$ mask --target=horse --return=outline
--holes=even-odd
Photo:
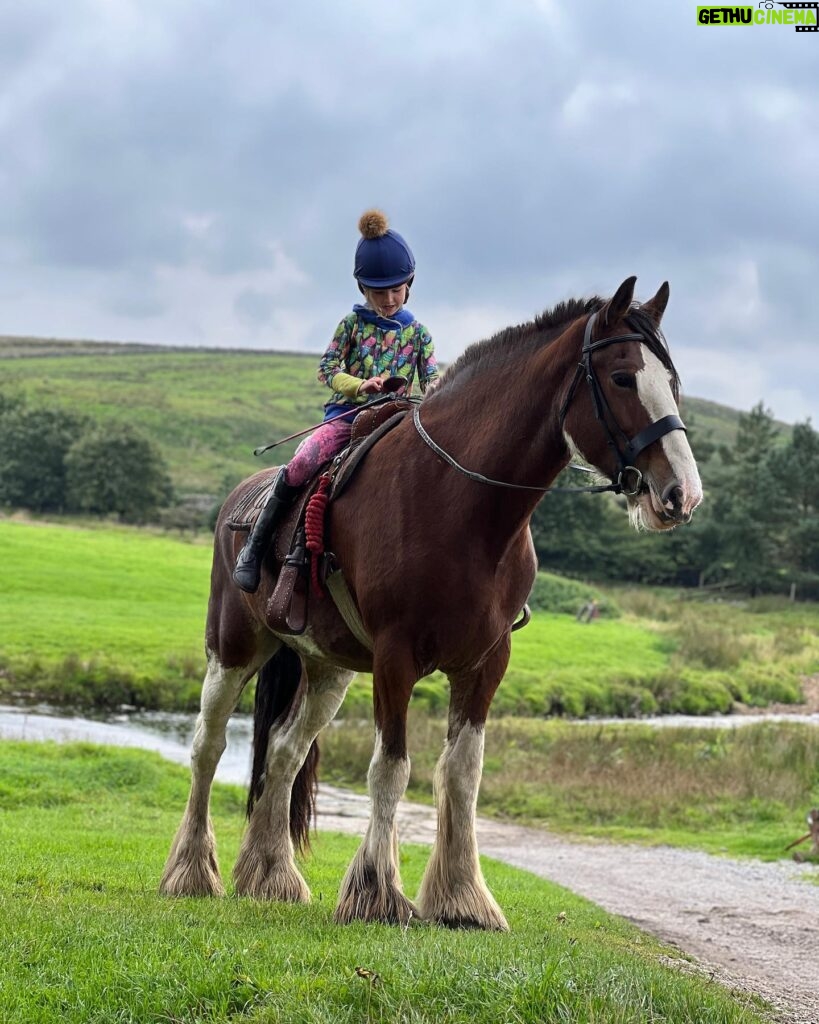
[[[529,526],[531,514],[572,457],[581,457],[623,494],[634,526],[662,532],[687,521],[702,498],[700,479],[678,410],[679,380],[659,325],[670,294],[667,282],[643,305],[633,300],[636,277],[627,278],[608,301],[597,297],[562,302],[531,321],[472,345],[448,367],[437,387],[373,447],[344,491],[327,509],[326,531],[372,644],[356,639],[331,600],[309,596],[309,625],[302,635],[275,634],[266,617],[277,570],[268,555],[259,591],[252,595],[237,590],[230,577],[240,542],[226,527],[231,510],[272,468],[241,483],[228,498],[217,520],[206,631],[207,667],[192,747],[190,796],[162,876],[160,891],[171,896],[224,894],[209,809],[211,783],[225,744],[226,725],[248,680],[257,675],[253,761],[247,825],[233,873],[235,893],[258,899],[307,903],[311,895],[294,857],[307,849],[316,791],[317,736],[334,717],[356,672],[372,672],[375,737],[367,778],[371,809],[367,832],[343,879],[334,915],[336,922],[377,921],[405,926],[413,917],[451,927],[507,930],[507,920],[484,880],[479,862],[475,825],[487,715],[510,658],[510,634],[534,583],[537,563]],[[446,740],[434,775],[438,830],[416,900],[403,892],[397,857],[396,809],[410,778],[405,721],[414,684],[437,668],[451,685]]]

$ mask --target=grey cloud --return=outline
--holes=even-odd
[[[351,275],[357,216],[367,205],[381,205],[415,248],[419,272],[412,307],[460,305],[467,312],[487,299],[526,316],[570,294],[607,293],[631,272],[640,274],[639,293],[672,279],[671,338],[756,354],[773,388],[786,386],[767,354],[772,329],[800,344],[817,333],[812,298],[819,219],[812,192],[819,173],[819,116],[813,107],[817,41],[776,29],[717,31],[696,26],[693,5],[538,2],[433,5],[430,1],[386,9],[364,0],[314,13],[296,5],[205,5],[176,0],[158,9],[106,7],[79,2],[70,14],[43,2],[0,15],[0,51],[10,50],[4,81],[13,85],[0,139],[8,156],[0,183],[0,233],[8,250],[20,254],[20,282],[27,264],[52,268],[51,280],[86,289],[90,335],[98,307],[136,321],[157,318],[157,337],[173,335],[159,298],[140,286],[161,268],[196,268],[226,289],[226,305],[244,326],[268,325],[274,288],[246,275],[274,274],[274,245],[306,275],[296,291],[276,294],[277,310],[308,310],[327,328],[308,345],[318,348],[357,295]],[[757,267],[760,317],[716,322],[719,296],[746,263]],[[809,380],[817,355],[801,371]]]
[[[269,323],[272,318],[275,308],[275,300],[273,296],[253,289],[245,289],[235,298],[234,307],[244,322],[254,325],[263,325]]]

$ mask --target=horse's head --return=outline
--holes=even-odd
[[[703,497],[700,478],[677,407],[679,380],[658,327],[669,298],[669,285],[664,283],[653,298],[641,305],[632,304],[635,276],[624,281],[612,298],[584,322],[582,351],[575,376],[567,388],[561,411],[561,425],[567,443],[590,463],[622,486],[634,525],[661,531],[688,521]]]

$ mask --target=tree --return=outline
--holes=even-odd
[[[113,424],[106,426],[98,426],[82,435],[71,447],[65,458],[67,507],[72,510],[101,515],[116,514],[125,521],[140,523],[149,520],[172,499],[172,485],[164,460],[155,445],[128,425]]]
[[[65,460],[68,450],[81,437],[89,422],[86,418],[57,408],[33,409],[18,401],[13,400],[0,405],[0,503],[30,509],[37,512],[59,512],[65,509]]]
[[[794,426],[789,442],[776,460],[773,467],[774,476],[780,491],[780,517],[783,524],[782,553],[790,569],[793,581],[799,580],[803,588],[815,593],[819,587],[819,435],[808,422]]]
[[[760,402],[749,414],[741,416],[735,446],[721,450],[722,465],[710,510],[718,554],[716,563],[707,568],[711,574],[733,582],[754,594],[761,590],[782,588],[785,573],[781,551],[782,520],[780,487],[777,482],[775,468],[778,457],[778,433],[772,414]]]
[[[688,545],[673,542],[693,528],[687,527],[670,535],[634,530],[626,513],[625,499],[606,494],[574,494],[555,492],[545,496],[532,517],[533,540],[541,567],[576,576],[644,583],[681,583],[690,585],[698,582],[698,569],[692,568]],[[572,474],[562,474],[556,485],[575,487],[584,486],[589,482]]]

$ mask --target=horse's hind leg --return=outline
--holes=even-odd
[[[395,816],[398,804],[406,789],[410,773],[410,763],[406,746],[406,721],[409,698],[417,677],[412,656],[402,658],[392,647],[390,655],[376,655],[374,662],[374,692],[376,735],[375,749],[368,772],[368,786],[371,803],[371,816],[364,839],[344,878],[334,919],[341,924],[356,920],[406,924],[418,913],[411,901],[403,894],[398,865],[398,844]]]
[[[483,766],[484,726],[490,704],[510,657],[508,636],[477,671],[450,676],[451,696],[448,735],[444,750],[436,768],[434,784],[438,816],[437,835],[418,896],[419,907],[423,917],[451,927],[468,927],[492,930],[509,930],[503,913],[486,885],[480,868],[475,823],[477,799]]]
[[[292,656],[289,671],[296,673],[295,678],[267,684],[288,686],[293,693],[288,705],[269,727],[262,742],[266,742],[263,787],[252,805],[249,823],[233,874],[237,894],[262,899],[292,902],[309,902],[309,889],[295,863],[294,837],[300,847],[307,844],[316,772],[315,760],[305,764],[318,733],[334,718],[355,673],[312,660],[301,662]],[[263,685],[264,670],[257,685]]]
[[[187,807],[171,848],[160,884],[160,892],[165,895],[178,896],[224,895],[216,854],[216,846],[209,813],[210,790],[217,765],[226,745],[226,727],[244,686],[258,666],[225,669],[215,654],[210,652],[201,697],[201,708],[196,724],[191,754],[192,783]]]

